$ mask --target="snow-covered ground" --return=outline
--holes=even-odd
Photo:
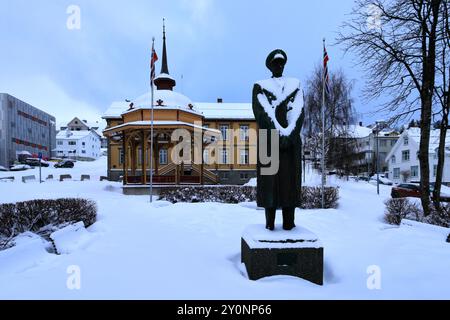
[[[99,182],[98,178],[106,173],[106,159],[102,159],[93,163],[77,163],[75,169],[44,169],[45,175],[71,173],[76,180],[82,174],[91,174],[94,178],[91,182],[68,181],[24,184],[18,179],[14,182],[0,182],[0,202],[5,203],[38,198],[83,197],[97,201],[99,209],[98,222],[88,229],[90,236],[83,238],[83,244],[69,254],[58,256],[47,253],[40,239],[20,241],[18,246],[0,253],[0,299],[281,299],[450,299],[450,246],[445,240],[450,230],[406,221],[400,228],[387,225],[382,221],[384,209],[383,201],[389,197],[390,187],[381,186],[382,196],[376,196],[376,187],[364,182],[339,182],[341,198],[339,208],[335,210],[324,210],[297,211],[296,222],[319,236],[325,247],[325,285],[321,287],[297,278],[280,276],[253,282],[246,279],[240,260],[241,235],[248,225],[264,222],[264,212],[256,210],[256,204],[225,205],[212,203],[202,204],[171,204],[164,202],[149,203],[147,196],[123,196],[119,183]],[[71,290],[67,288],[68,272],[79,269],[81,273],[81,290]],[[367,281],[374,267],[381,272],[381,290],[368,290]],[[11,172],[1,172],[0,177],[11,176]],[[13,173],[17,178],[28,173]],[[318,180],[311,174],[308,179]]]

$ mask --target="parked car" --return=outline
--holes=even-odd
[[[24,164],[28,165],[32,167],[39,167],[39,165],[40,163],[42,167],[49,167],[49,163],[43,160],[41,160],[37,158],[27,158],[26,160],[25,158]]]
[[[379,178],[379,183],[383,185],[393,186],[393,182],[385,177],[384,175],[380,175]],[[371,176],[370,183],[376,184],[377,182],[377,177],[376,175],[372,177]]]
[[[420,186],[416,184],[412,184],[411,183],[407,184],[401,184],[392,188],[391,193],[391,197],[395,199],[398,198],[406,198],[408,197],[419,198],[421,197]]]
[[[22,164],[17,164],[19,165],[13,165],[10,169],[10,171],[23,171],[27,170],[32,169],[31,166]]]
[[[74,166],[74,162],[67,160],[65,160],[55,164],[54,167],[57,168],[73,168]]]
[[[420,184],[407,183],[409,184],[401,184],[397,186],[392,188],[391,193],[391,198],[407,198],[405,197],[420,198],[421,196]],[[446,187],[447,186],[442,186],[441,192],[440,201],[445,202],[450,202],[450,188]],[[434,199],[432,192],[434,188],[434,183],[430,183],[430,190],[431,198]]]
[[[0,171],[8,171],[8,169],[2,166],[0,166]]]

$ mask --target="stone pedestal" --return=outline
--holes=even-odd
[[[242,238],[242,261],[245,265],[250,280],[257,280],[266,277],[280,275],[286,275],[295,276],[312,282],[319,285],[323,285],[323,245],[316,235],[304,228],[298,227],[291,231],[284,231],[281,226],[277,226],[276,231],[267,231],[263,225],[254,225],[248,227],[245,231]]]

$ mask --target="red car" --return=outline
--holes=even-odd
[[[392,188],[391,195],[392,198],[406,198],[408,197],[419,198],[421,197],[420,186],[415,184],[401,184],[397,186]]]
[[[397,186],[392,188],[391,195],[392,198],[405,198],[409,197],[416,198],[420,198],[421,196],[420,186],[416,184],[401,184]],[[447,195],[441,192],[440,201],[443,202],[450,202],[450,195]],[[430,190],[431,198],[434,199],[432,192],[433,192],[434,184],[432,183],[430,187]]]

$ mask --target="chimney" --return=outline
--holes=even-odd
[[[217,103],[223,103],[223,99],[222,98],[218,98],[217,101]]]

